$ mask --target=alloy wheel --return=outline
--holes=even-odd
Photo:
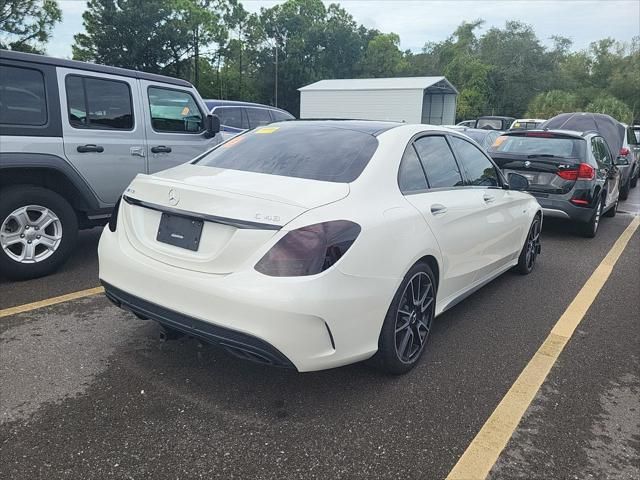
[[[397,357],[404,363],[411,363],[417,359],[422,351],[430,333],[434,316],[435,306],[435,290],[431,278],[424,272],[418,272],[408,282],[402,294],[396,314],[395,329],[395,346]]]
[[[540,220],[536,218],[530,229],[530,231],[527,240],[525,257],[525,261],[527,269],[530,270],[532,269],[537,257],[538,253],[540,250],[540,243],[541,225]]]
[[[0,227],[0,246],[8,257],[19,263],[38,263],[48,258],[59,248],[62,238],[62,223],[56,214],[48,208],[38,205],[28,205],[16,209],[7,216]]]

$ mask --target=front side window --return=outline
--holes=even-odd
[[[249,124],[250,128],[254,128],[272,123],[272,119],[268,110],[263,108],[246,108],[246,112],[248,116]]]
[[[430,188],[442,188],[462,186],[463,180],[460,172],[452,152],[446,140],[443,136],[428,136],[417,139],[414,144],[427,176],[428,183]]]
[[[126,82],[71,75],[66,78],[67,109],[70,125],[75,128],[83,128],[113,130],[132,130],[134,123],[131,95],[129,86]]]
[[[246,121],[243,117],[243,109],[236,107],[220,107],[215,109],[213,113],[219,116],[221,125],[241,129],[247,129],[248,127]]]
[[[308,125],[302,126],[293,122],[286,122],[279,125],[261,127],[235,137],[217,147],[204,157],[197,161],[198,165],[227,169],[266,174],[334,182],[352,182],[362,173],[378,146],[378,140],[370,134],[346,129],[320,125]]]
[[[164,88],[152,87],[148,87],[148,96],[152,127],[156,132],[187,133],[201,133],[204,129],[204,117],[198,106],[193,96],[188,92]]]
[[[457,137],[450,137],[455,152],[458,160],[466,171],[468,179],[467,184],[474,186],[498,186],[498,175],[494,166],[486,156],[473,144]]]
[[[426,190],[428,187],[424,171],[421,165],[413,145],[409,145],[404,154],[399,168],[398,181],[399,187],[402,193],[407,194]]]
[[[47,113],[44,80],[42,73],[38,70],[2,65],[0,69],[0,124],[41,126],[47,124]]]

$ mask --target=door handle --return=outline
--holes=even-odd
[[[436,215],[441,215],[447,212],[447,208],[443,205],[439,204],[433,204],[430,209],[431,213],[435,216]]]
[[[171,147],[167,147],[167,146],[162,145],[160,146],[156,146],[151,148],[151,152],[154,153],[171,153],[172,150]]]
[[[104,151],[104,147],[99,145],[91,144],[88,144],[84,145],[79,145],[76,150],[80,153],[88,153],[90,152],[101,153]]]
[[[484,193],[483,199],[485,203],[492,203],[494,200],[495,202],[495,197],[491,195],[485,194]]]

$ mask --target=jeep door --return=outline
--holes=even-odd
[[[87,71],[62,68],[57,68],[57,74],[60,96],[65,155],[69,161],[84,178],[102,203],[106,206],[114,204],[135,175],[146,171],[145,154],[145,134],[142,120],[143,112],[139,94],[139,87],[136,79]]]
[[[207,138],[205,123],[208,111],[195,90],[153,81],[141,80],[142,94],[145,113],[149,173],[160,171],[189,161],[220,142],[221,134],[211,138]]]

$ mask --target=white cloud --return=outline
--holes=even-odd
[[[524,0],[344,0],[340,2],[325,1],[325,4],[338,3],[353,15],[356,21],[370,28],[376,28],[384,32],[394,32],[400,35],[402,48],[419,52],[427,41],[445,40],[462,21],[472,21],[480,18],[486,21],[484,29],[495,26],[502,27],[507,20],[518,20],[532,25],[540,39],[547,43],[552,35],[562,35],[573,39],[575,49],[586,48],[590,42],[609,36],[622,41],[629,41],[635,35],[640,35],[640,2],[635,0]],[[64,0],[59,2],[63,13],[63,22],[56,27],[47,49],[50,55],[70,58],[73,35],[82,31],[82,14],[86,5],[86,0]],[[273,0],[243,0],[244,7],[250,11],[259,11],[261,7],[270,7],[281,2]]]

